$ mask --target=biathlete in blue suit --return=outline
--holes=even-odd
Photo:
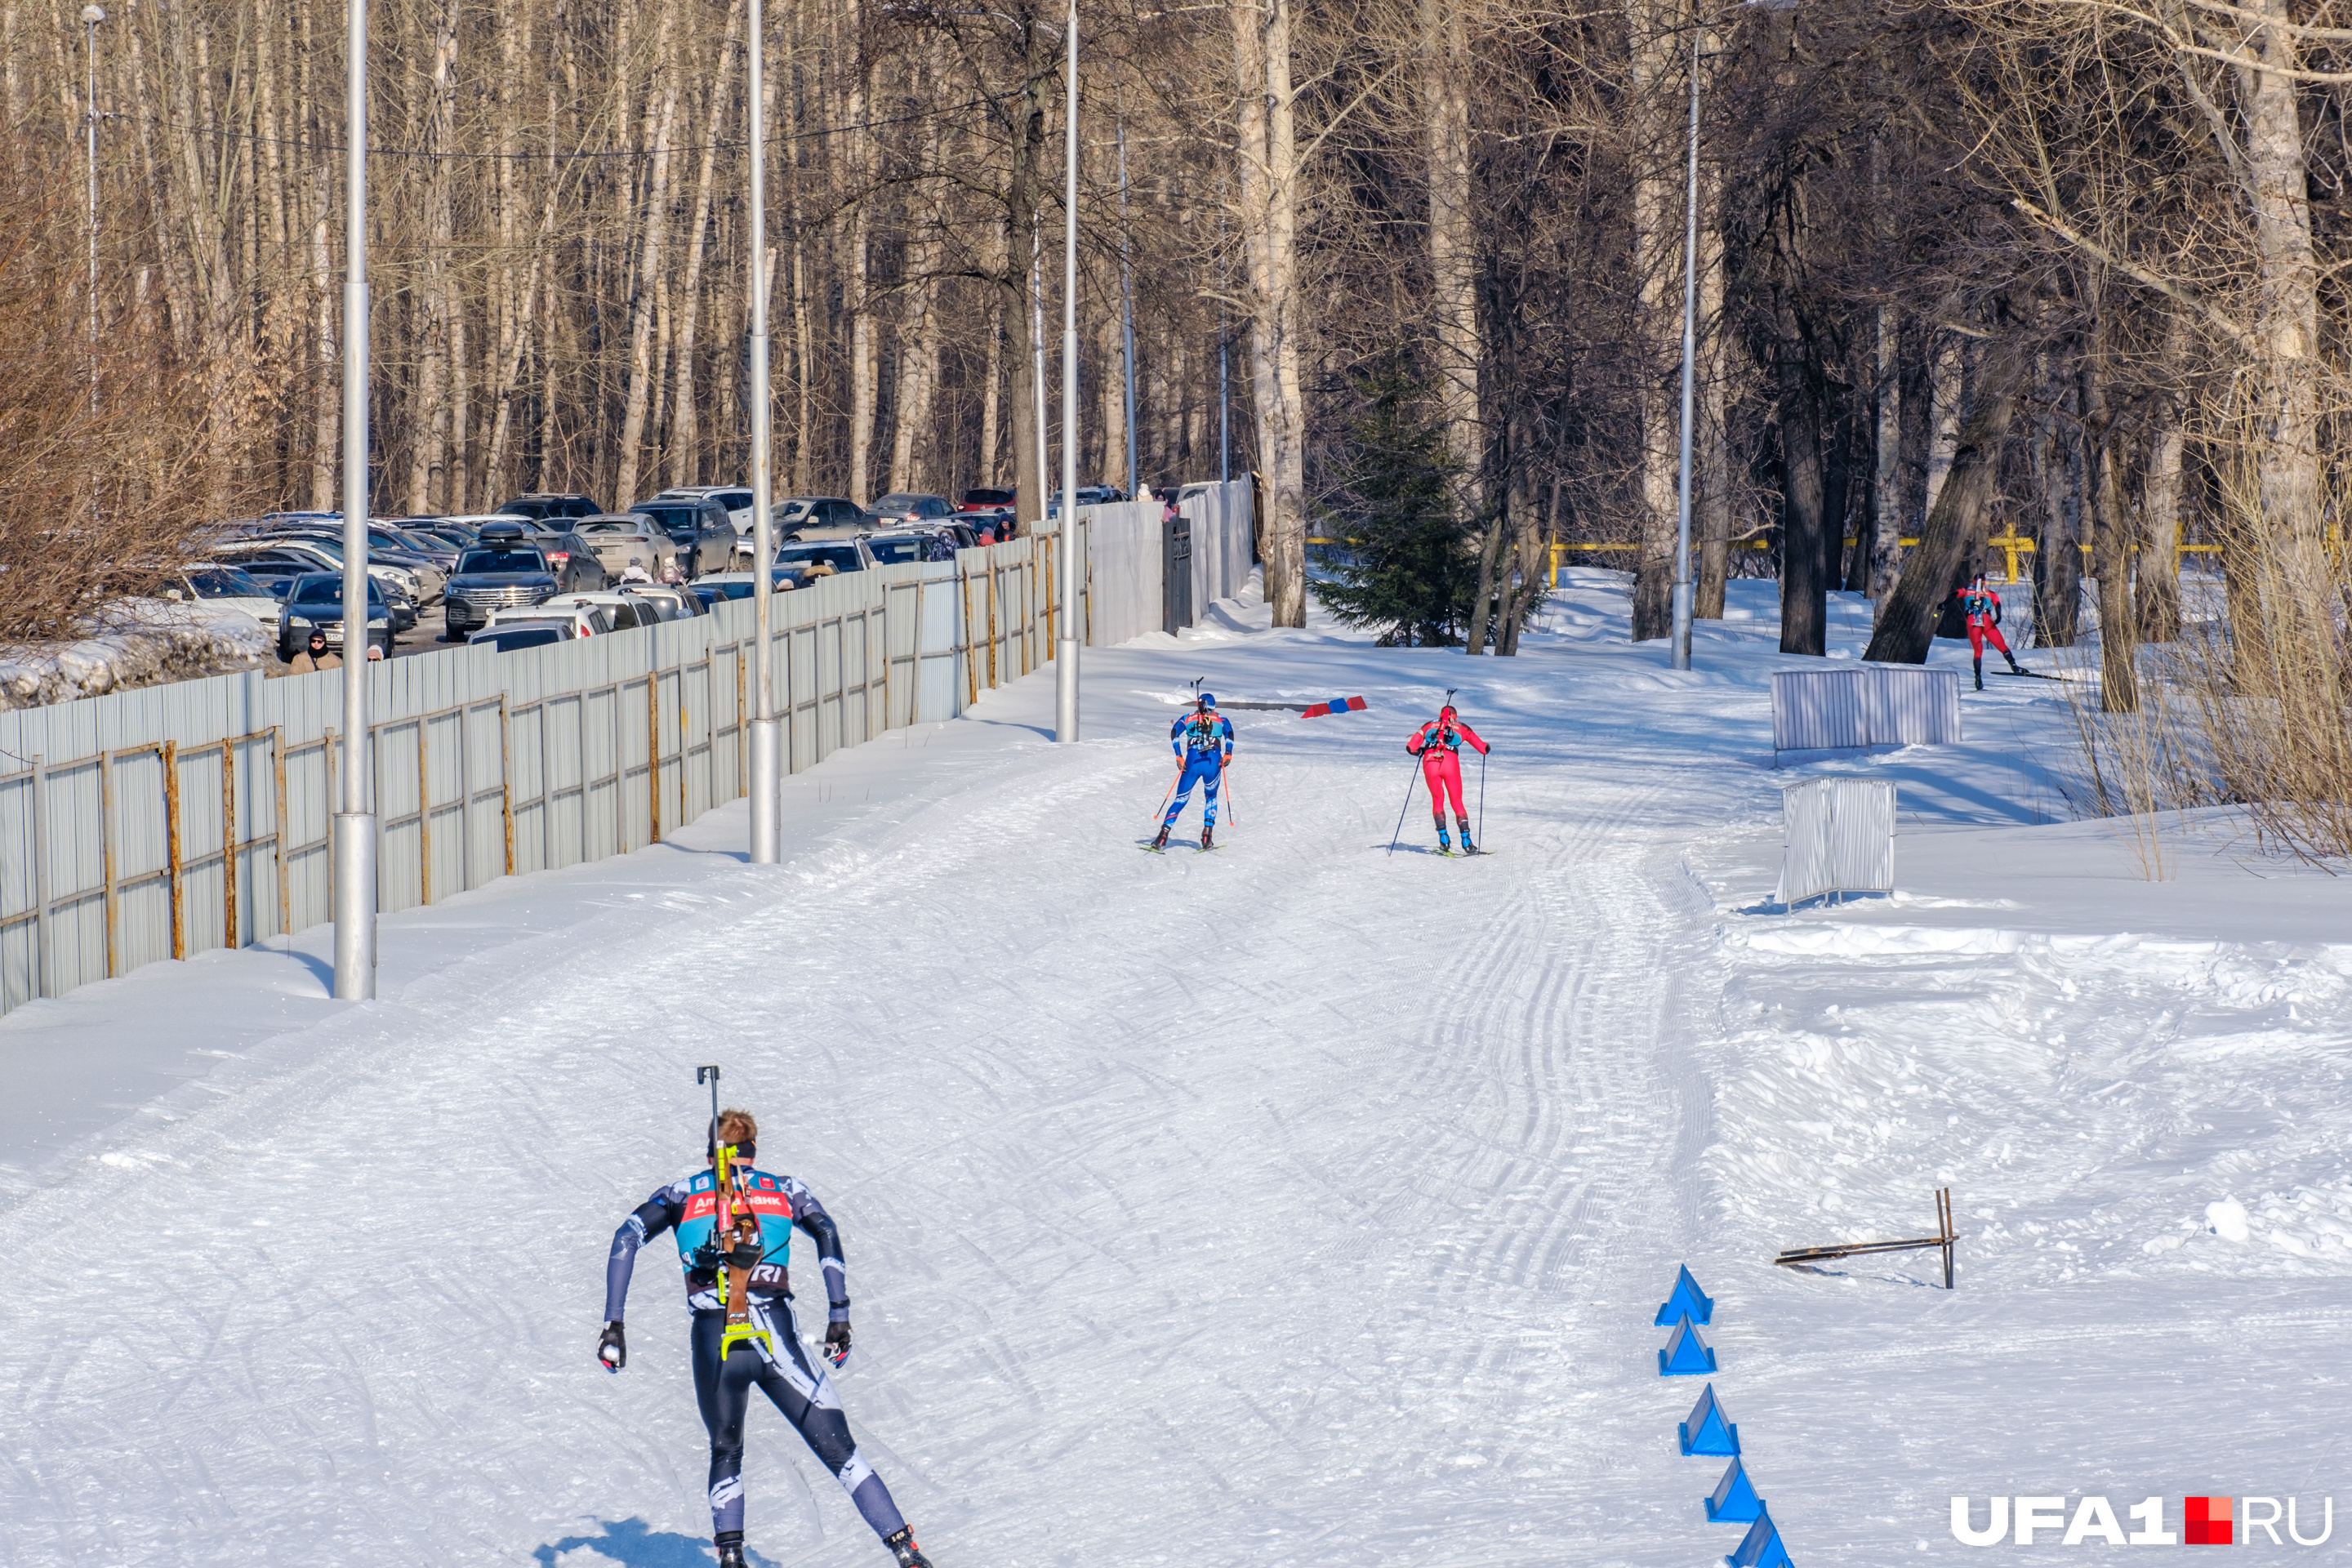
[[[713,1129],[712,1161],[720,1142],[735,1146],[735,1182],[730,1185],[756,1216],[760,1256],[746,1276],[751,1333],[735,1339],[726,1328],[720,1270],[730,1259],[714,1256],[710,1246],[718,1205],[715,1171],[705,1171],[665,1186],[635,1209],[614,1235],[608,1264],[605,1324],[597,1350],[602,1365],[617,1373],[625,1365],[624,1310],[637,1250],[667,1229],[676,1234],[692,1320],[691,1359],[698,1402],[711,1439],[709,1499],[720,1568],[743,1568],[744,1490],[741,1479],[745,1425],[753,1386],[765,1393],[842,1486],[901,1568],[930,1568],[884,1484],[861,1456],[826,1376],[807,1361],[793,1320],[788,1268],[791,1236],[796,1226],[814,1242],[830,1320],[825,1337],[826,1356],[837,1368],[849,1353],[850,1331],[845,1261],[833,1219],[801,1181],[752,1168],[757,1128],[748,1111],[720,1110]]]
[[[1213,847],[1213,830],[1223,771],[1230,766],[1234,737],[1231,721],[1216,712],[1213,694],[1204,691],[1199,694],[1193,713],[1177,720],[1171,727],[1171,743],[1181,770],[1160,828],[1151,848],[1164,849],[1173,826],[1186,806],[1196,782],[1204,787],[1204,816],[1200,846],[1205,850]]]

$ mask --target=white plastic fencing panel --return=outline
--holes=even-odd
[[[1962,739],[1958,671],[1913,666],[1864,664],[1843,668],[1776,672],[1772,678],[1772,712],[1775,751],[1819,750],[1921,744],[1957,744]]]
[[[1784,787],[1784,858],[1774,901],[1785,907],[1829,893],[1893,891],[1896,790],[1892,781],[1844,778],[1815,778]]]
[[[1185,501],[1180,510],[1192,521],[1192,604],[1196,622],[1216,599],[1232,596],[1246,585],[1254,563],[1254,531],[1252,485],[1244,479],[1210,486],[1202,493]]]
[[[1078,508],[1083,549],[1082,572],[1087,601],[1083,608],[1086,644],[1104,647],[1163,629],[1163,506],[1155,500]]]

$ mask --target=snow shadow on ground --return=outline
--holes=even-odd
[[[572,1535],[536,1548],[531,1561],[550,1568],[586,1568],[597,1562],[618,1563],[632,1568],[706,1568],[715,1561],[708,1542],[672,1531],[655,1532],[642,1518],[602,1522],[602,1535]],[[746,1552],[752,1563],[771,1563],[756,1552]]]

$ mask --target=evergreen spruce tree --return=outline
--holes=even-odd
[[[1427,385],[1413,376],[1401,353],[1378,363],[1352,378],[1361,405],[1346,425],[1349,455],[1326,518],[1327,530],[1349,541],[1346,554],[1312,585],[1318,597],[1339,621],[1353,627],[1380,629],[1382,646],[1451,646],[1460,642],[1475,594],[1478,572],[1466,522],[1454,510],[1444,431],[1427,405]]]

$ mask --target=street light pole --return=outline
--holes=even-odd
[[[1078,153],[1078,24],[1076,0],[1070,0],[1066,19],[1066,219],[1063,357],[1061,554],[1059,595],[1063,609],[1057,651],[1056,742],[1074,742],[1079,739],[1079,611],[1077,555],[1079,547],[1075,481],[1077,427],[1076,237]]]
[[[749,109],[751,154],[750,225],[752,237],[750,284],[753,537],[754,679],[749,764],[751,862],[761,866],[780,861],[781,734],[775,716],[772,639],[772,574],[775,550],[772,505],[772,473],[769,316],[766,256],[765,132],[763,89],[764,26],[762,0],[750,0]]]
[[[1699,70],[1699,34],[1693,31],[1688,139],[1685,300],[1682,350],[1680,455],[1676,573],[1672,602],[1673,623],[1671,668],[1690,669],[1695,605],[1691,550],[1696,316],[1696,266],[1698,202]]]
[[[334,996],[341,1000],[368,1001],[375,995],[378,824],[368,810],[371,736],[367,721],[369,448],[368,406],[369,304],[366,278],[367,212],[366,189],[366,0],[347,0],[346,273],[343,300],[342,508],[344,565],[342,591],[344,616],[341,806],[333,822]]]
[[[86,26],[86,121],[88,194],[88,328],[89,412],[94,419],[99,411],[98,199],[98,184],[96,134],[98,117],[95,100],[95,27],[106,19],[106,12],[96,4],[83,6],[79,17]]]

